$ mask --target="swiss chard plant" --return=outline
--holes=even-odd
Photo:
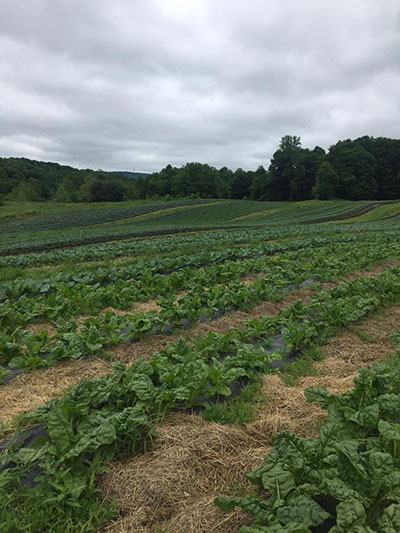
[[[231,510],[237,505],[252,515],[252,526],[244,526],[239,530],[243,533],[307,532],[346,533],[394,533],[400,530],[400,423],[400,363],[397,358],[384,363],[379,363],[360,371],[352,391],[344,395],[329,394],[323,387],[311,387],[305,391],[308,401],[319,401],[322,407],[328,411],[326,422],[320,427],[319,438],[302,438],[291,432],[285,431],[276,435],[272,452],[266,456],[264,463],[247,475],[251,482],[258,486],[260,491],[258,496],[216,498],[216,503],[222,510]]]

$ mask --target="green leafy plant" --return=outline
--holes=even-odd
[[[266,456],[263,464],[248,474],[249,480],[267,493],[269,497],[219,497],[215,502],[222,510],[231,510],[237,505],[252,515],[254,521],[250,527],[242,527],[240,532],[271,532],[311,531],[313,527],[331,524],[323,529],[332,533],[342,533],[353,531],[388,533],[396,531],[400,525],[400,424],[396,423],[400,414],[400,362],[397,358],[360,370],[351,394],[335,395],[320,387],[311,387],[305,391],[308,401],[319,401],[322,407],[328,410],[328,417],[319,430],[319,439],[301,438],[294,433],[286,431],[276,434],[272,452]]]

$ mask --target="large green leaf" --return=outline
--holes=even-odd
[[[322,472],[321,475],[321,485],[320,489],[323,494],[328,494],[340,501],[345,501],[349,499],[356,499],[361,497],[358,492],[354,490],[347,484],[343,480],[338,477],[333,478],[324,477]]]
[[[291,498],[289,505],[284,505],[278,508],[276,515],[279,521],[284,525],[288,524],[291,522],[296,522],[305,526],[318,526],[331,516],[314,501],[310,498],[305,496],[299,496],[296,498]]]
[[[395,424],[384,420],[380,420],[378,424],[378,429],[381,435],[387,440],[392,440],[396,441],[400,440],[400,424]]]
[[[69,415],[67,407],[61,404],[56,404],[53,409],[49,412],[47,419],[47,429],[51,440],[62,455],[75,441],[75,437],[72,424],[72,420]]]
[[[382,485],[385,481],[385,477],[390,475],[394,469],[394,462],[392,456],[388,453],[376,451],[368,453],[368,463],[369,487],[368,496],[371,498],[377,495],[380,490]]]
[[[380,410],[378,405],[379,404],[375,403],[371,405],[361,409],[349,417],[348,420],[357,424],[365,428],[371,428],[375,427],[378,423],[380,415]]]
[[[264,500],[260,498],[252,496],[246,496],[244,497],[218,497],[213,501],[218,507],[224,511],[232,511],[237,506],[250,514],[254,519],[256,524],[260,524],[262,525],[276,522],[276,519],[269,509],[268,503]]]
[[[335,446],[338,451],[340,456],[338,461],[342,461],[342,468],[351,467],[349,475],[353,472],[360,478],[366,480],[368,476],[367,470],[362,462],[362,458],[358,452],[358,449],[360,445],[360,440],[347,439],[349,440],[342,440],[336,443]]]
[[[106,419],[101,420],[97,419],[92,426],[87,426],[82,429],[80,438],[73,447],[71,447],[65,455],[65,459],[69,459],[80,456],[85,452],[93,452],[102,446],[114,443],[116,439],[116,431],[114,425]]]
[[[286,497],[295,487],[295,483],[293,475],[283,464],[278,464],[274,465],[271,465],[271,468],[265,468],[261,477],[263,486],[270,494],[271,500],[279,500]]]
[[[368,527],[366,511],[364,507],[360,501],[353,499],[352,499],[342,502],[336,507],[337,517],[336,521],[337,523],[336,527],[332,528],[332,533],[373,533],[372,529]]]
[[[378,522],[379,528],[380,533],[400,533],[400,504],[392,504],[384,510]]]

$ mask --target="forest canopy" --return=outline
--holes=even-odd
[[[356,200],[376,199],[387,200],[400,198],[400,140],[381,137],[376,138],[365,136],[352,140],[342,140],[331,146],[327,152],[318,146],[312,149],[302,147],[300,137],[287,135],[282,138],[267,167],[259,166],[255,171],[239,168],[234,171],[226,167],[218,169],[207,164],[191,162],[179,168],[168,165],[160,171],[149,175],[131,177],[120,172],[105,172],[101,170],[80,170],[54,163],[47,163],[21,158],[0,158],[0,197],[9,200],[32,201],[83,202],[121,201],[132,199],[191,197],[247,199],[278,201],[300,201],[314,198],[323,200],[337,198]]]

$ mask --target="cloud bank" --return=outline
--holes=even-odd
[[[20,156],[63,163],[82,168],[155,171],[169,163],[179,166],[189,161],[200,161],[219,167],[255,169],[260,164],[266,166],[281,137],[286,134],[301,136],[303,146],[327,148],[339,139],[364,135],[398,137],[400,117],[400,7],[397,0],[334,0],[246,0],[84,0],[34,0],[3,0],[0,5],[0,157]]]

